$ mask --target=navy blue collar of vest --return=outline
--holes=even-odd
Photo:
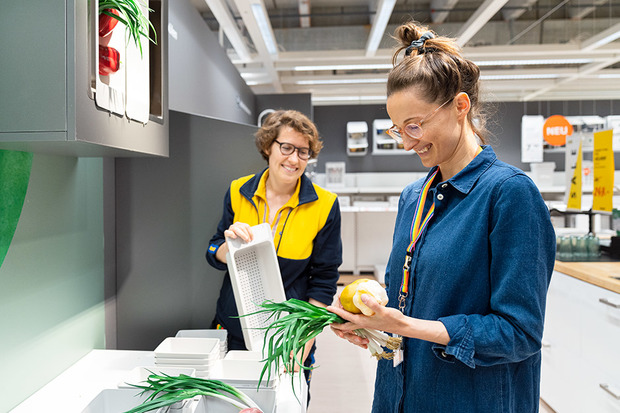
[[[318,196],[311,180],[304,174],[299,178],[301,179],[299,194],[299,205],[306,204],[318,200]],[[247,199],[252,202],[253,197],[257,190],[262,177],[269,168],[265,168],[263,171],[255,175],[246,182],[240,189],[240,193]]]

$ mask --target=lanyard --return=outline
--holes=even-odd
[[[411,263],[414,249],[417,242],[424,230],[427,226],[434,213],[435,206],[434,201],[429,209],[425,217],[422,219],[424,207],[428,192],[435,177],[437,175],[438,169],[425,181],[415,209],[410,232],[411,241],[407,248],[407,252],[403,269],[403,277],[399,294],[399,309],[404,313],[405,299],[407,298],[409,290],[409,283]]]
[[[404,314],[405,302],[408,295],[409,291],[411,264],[414,250],[417,242],[428,224],[434,213],[435,207],[434,201],[423,220],[422,217],[426,198],[431,185],[439,169],[437,169],[424,183],[421,193],[418,199],[412,222],[410,233],[410,237],[411,241],[408,246],[403,269],[403,277],[399,294],[399,308]],[[482,152],[482,148],[478,147],[475,157]]]

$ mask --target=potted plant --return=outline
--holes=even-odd
[[[133,39],[142,54],[142,47],[140,41],[140,36],[143,36],[155,44],[157,44],[157,35],[153,26],[146,15],[145,16],[138,4],[138,0],[99,0],[99,37],[107,37],[112,31],[118,22],[124,23],[128,30],[128,37]],[[153,38],[150,37],[149,33],[152,28],[153,34]],[[149,7],[148,12],[153,11]]]

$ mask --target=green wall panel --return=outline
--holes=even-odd
[[[3,390],[0,399],[0,412],[8,411],[55,377],[91,350],[104,347],[104,278],[103,229],[103,160],[99,158],[76,158],[35,154],[32,159],[32,167],[28,189],[12,242],[0,271],[0,329],[2,336],[0,343],[0,365],[4,374],[0,375],[0,386]]]

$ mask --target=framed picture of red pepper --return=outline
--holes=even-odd
[[[138,120],[144,123],[148,120],[148,109],[143,111],[141,102],[148,99],[149,90],[148,79],[149,65],[148,50],[148,41],[155,43],[157,38],[154,28],[148,18],[148,14],[152,11],[148,5],[148,0],[98,0],[98,27],[94,32],[98,35],[97,60],[97,78],[96,83],[95,98],[97,105],[116,114]]]

